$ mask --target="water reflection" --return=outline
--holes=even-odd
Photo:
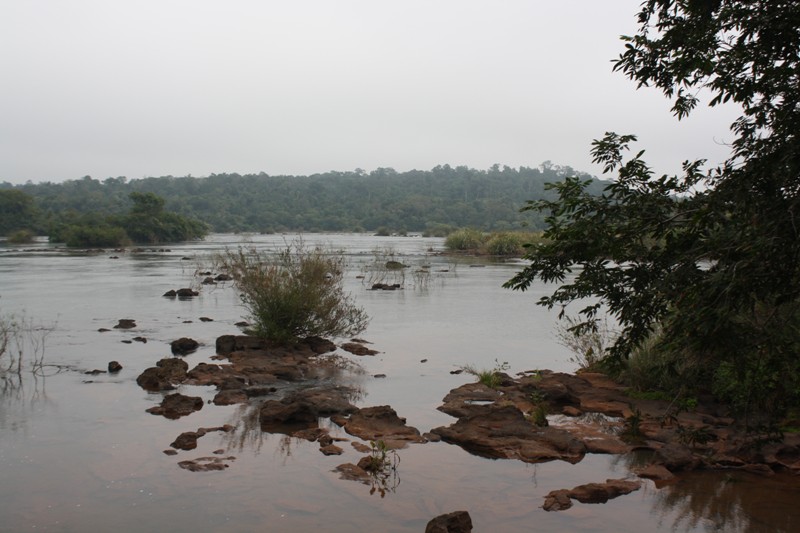
[[[679,481],[660,490],[654,495],[653,514],[657,516],[660,522],[672,522],[671,527],[674,532],[701,528],[712,531],[739,532],[792,532],[800,530],[800,513],[785,512],[800,501],[800,491],[795,480],[787,476],[777,475],[766,478],[742,472],[693,472],[681,477]],[[755,485],[759,490],[752,490]]]

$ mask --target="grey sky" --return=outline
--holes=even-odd
[[[635,90],[635,84],[610,67],[623,48],[618,35],[635,33],[639,0],[394,0],[258,0],[0,0],[0,182],[59,181],[90,175],[95,178],[224,173],[306,174],[383,167],[427,170],[440,163],[485,168],[494,164],[535,167],[546,160],[598,175],[601,170],[590,161],[590,142],[608,131],[637,134],[648,161],[657,172],[677,172],[682,160],[705,157],[717,163],[726,156],[732,110],[701,110],[680,124],[669,112],[669,102],[654,89]]]

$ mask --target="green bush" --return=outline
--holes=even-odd
[[[34,242],[35,234],[31,231],[27,229],[21,229],[10,234],[7,239],[8,243],[15,244],[28,244]]]
[[[94,226],[74,225],[65,229],[62,234],[63,241],[69,247],[91,248],[112,247],[120,247],[130,244],[130,240],[125,230],[120,227],[114,226]]]
[[[483,233],[477,230],[465,228],[453,232],[448,235],[445,240],[445,245],[448,250],[455,251],[477,251],[483,242],[484,237]]]
[[[506,232],[492,234],[485,243],[483,248],[487,254],[497,256],[518,256],[522,254],[524,241],[523,235],[519,233]]]
[[[223,266],[232,273],[242,301],[249,313],[254,333],[261,337],[279,342],[294,342],[309,336],[335,337],[356,335],[365,329],[369,320],[363,308],[359,308],[343,290],[344,258],[340,253],[327,252],[320,248],[308,249],[301,243],[294,243],[275,255],[270,256],[262,252],[240,249],[236,252],[228,252],[222,259]]]

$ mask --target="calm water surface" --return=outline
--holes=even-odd
[[[798,482],[778,476],[764,480],[739,474],[701,474],[659,491],[648,481],[642,490],[601,505],[576,505],[568,511],[548,514],[540,508],[548,491],[628,476],[633,458],[590,455],[576,465],[559,462],[530,465],[515,461],[482,459],[444,442],[414,445],[399,451],[400,464],[383,497],[366,485],[341,479],[332,470],[339,464],[358,461],[361,455],[346,444],[344,456],[323,457],[317,444],[263,432],[247,424],[253,408],[209,405],[187,417],[172,421],[145,413],[162,398],[141,389],[134,380],[145,369],[169,354],[168,342],[186,335],[203,343],[201,349],[186,358],[191,367],[212,357],[217,336],[239,332],[234,325],[245,315],[231,286],[203,287],[200,296],[187,302],[160,297],[165,291],[198,283],[193,272],[213,252],[240,245],[279,249],[292,237],[215,235],[202,242],[174,245],[166,252],[80,254],[53,250],[46,242],[21,250],[0,244],[0,313],[22,315],[50,329],[45,341],[45,363],[44,375],[0,380],[0,531],[243,531],[422,531],[432,516],[461,509],[470,511],[476,531],[797,531],[800,527]],[[363,335],[381,354],[357,359],[364,372],[342,374],[336,378],[360,388],[359,406],[388,404],[422,432],[455,420],[435,409],[449,390],[470,380],[470,376],[449,374],[461,364],[487,369],[506,361],[513,372],[539,368],[573,371],[568,352],[553,340],[554,315],[534,305],[547,288],[536,285],[526,294],[500,288],[520,264],[438,256],[442,239],[377,237],[358,235],[305,235],[303,240],[345,250],[348,258],[347,288],[372,319]],[[375,258],[375,250],[392,253],[409,266],[402,291],[370,291],[358,277]],[[179,433],[228,423],[239,426],[234,434],[209,434],[199,440],[197,449],[171,457],[162,453]],[[194,473],[179,469],[177,461],[211,455],[218,448],[236,458],[224,472]],[[104,368],[114,359],[125,367],[118,375],[87,376],[84,371]],[[120,318],[135,318],[137,329],[99,333],[98,328],[112,328]],[[212,399],[215,392],[209,388],[182,386],[180,392]],[[427,281],[411,274],[421,265],[431,265]],[[136,336],[147,337],[148,343],[122,343]],[[346,437],[336,426],[331,432]]]

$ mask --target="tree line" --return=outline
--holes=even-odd
[[[23,225],[42,234],[50,234],[61,224],[85,216],[119,216],[133,208],[131,193],[151,193],[163,199],[166,211],[203,222],[214,232],[353,231],[425,232],[441,236],[456,228],[469,227],[490,231],[517,229],[524,226],[534,229],[544,228],[544,219],[534,214],[520,212],[525,200],[547,198],[545,184],[576,175],[593,183],[592,189],[599,192],[603,185],[588,174],[546,162],[536,168],[495,165],[487,170],[441,165],[427,171],[398,172],[388,167],[371,171],[330,172],[305,176],[254,174],[212,174],[208,177],[168,176],[133,179],[118,177],[99,180],[87,176],[61,183],[29,183],[17,186],[0,182],[0,234],[7,234]]]

